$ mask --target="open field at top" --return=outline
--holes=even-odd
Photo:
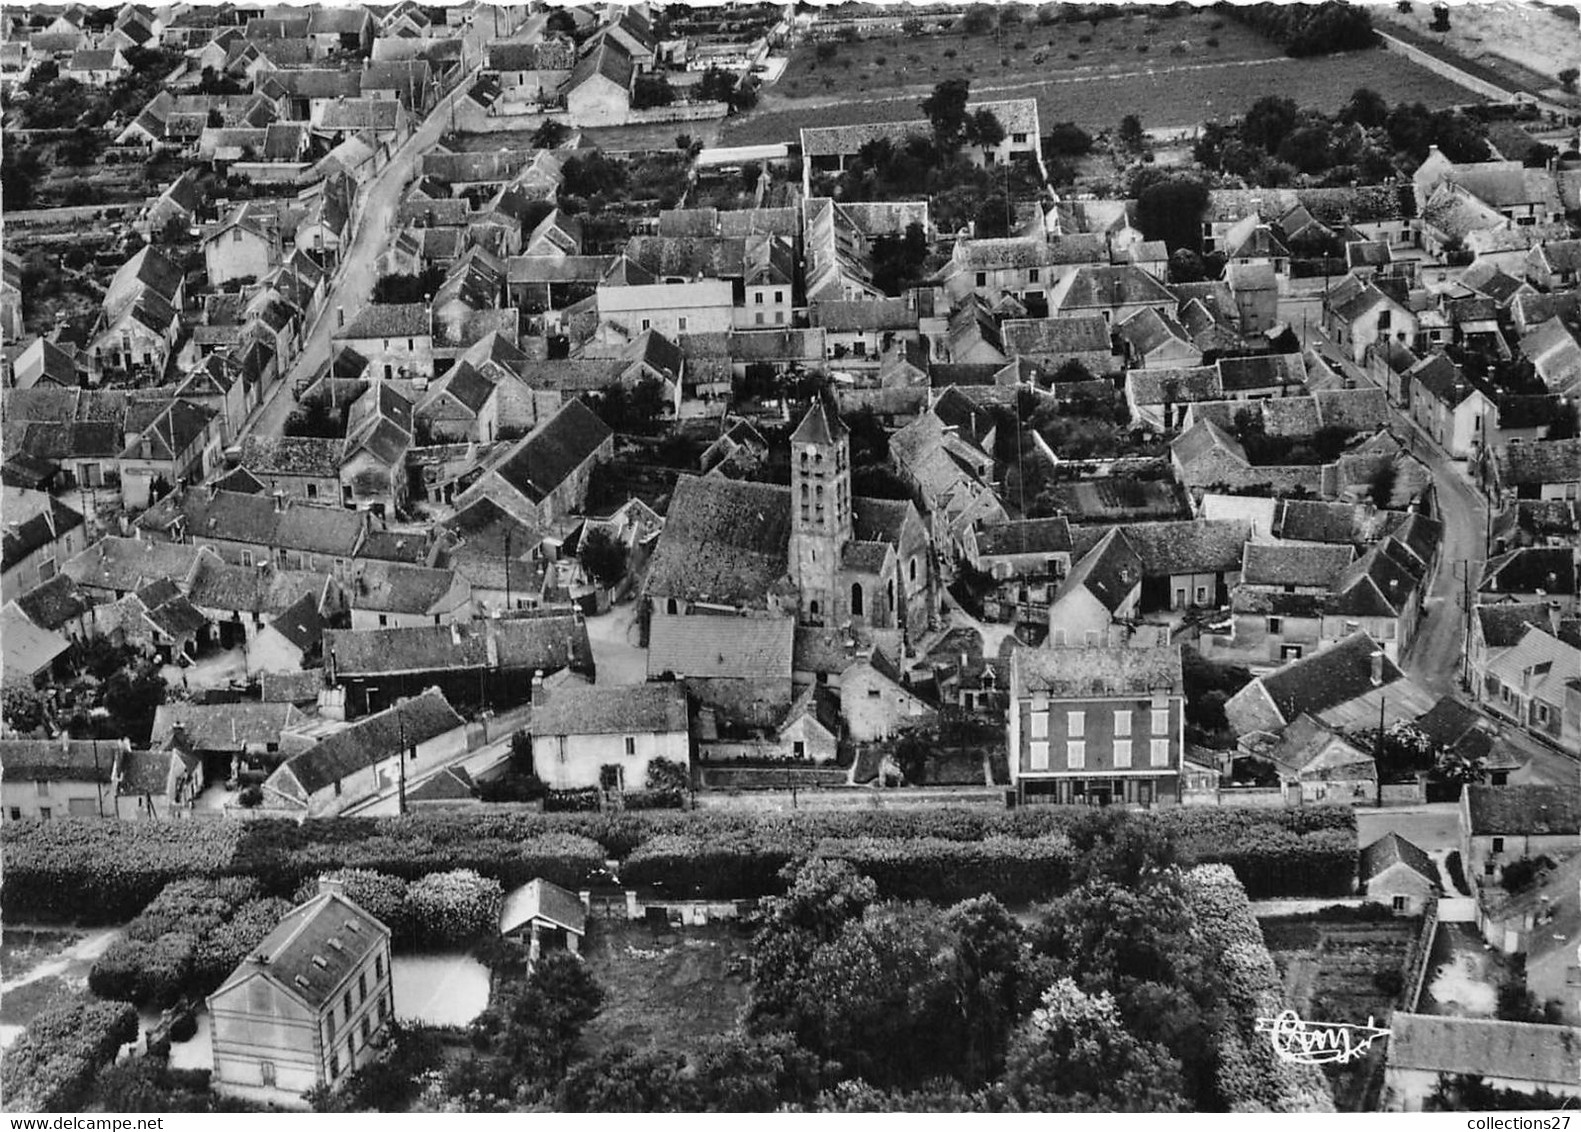
[[[1374,10],[1375,26],[1382,32],[1396,35],[1446,58],[1460,57],[1474,64],[1472,71],[1504,86],[1559,101],[1581,105],[1581,98],[1562,91],[1556,77],[1558,71],[1581,62],[1581,30],[1576,9],[1559,10],[1545,4],[1500,2],[1453,6],[1448,32],[1431,32],[1431,6],[1417,5],[1403,14],[1390,5],[1378,5]]]
[[[1044,127],[1070,119],[1090,129],[1116,125],[1125,114],[1135,113],[1146,129],[1179,128],[1238,116],[1263,95],[1279,95],[1328,112],[1340,108],[1358,86],[1370,87],[1390,102],[1421,101],[1433,107],[1483,101],[1471,92],[1382,49],[1306,59],[1285,58],[1274,45],[1231,21],[1212,31],[1209,15],[1166,20],[1117,20],[1042,28],[1030,26],[1004,34],[997,57],[994,36],[942,35],[838,44],[835,59],[817,63],[815,45],[798,46],[784,80],[768,89],[758,111],[725,122],[721,144],[750,144],[796,140],[801,126],[849,124],[921,117],[918,103],[942,78],[965,77],[978,98],[1036,97]],[[1190,45],[1178,55],[1170,49],[1183,41]],[[1217,49],[1206,45],[1208,35],[1219,40]],[[1041,65],[1032,61],[1040,50],[1046,57]],[[1150,46],[1146,54],[1135,52],[1139,44]],[[1089,45],[1075,41],[1091,33]]]

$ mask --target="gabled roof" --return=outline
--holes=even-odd
[[[1544,593],[1553,597],[1576,593],[1576,568],[1573,551],[1569,548],[1528,547],[1514,550],[1491,558],[1485,564],[1479,591],[1485,593]]]
[[[1382,683],[1388,684],[1404,675],[1365,631],[1359,631],[1334,645],[1289,663],[1258,680],[1283,718],[1289,722],[1304,714],[1317,714],[1365,694],[1373,688],[1372,677],[1375,652],[1382,667]]]
[[[488,668],[549,672],[567,668],[586,673],[594,672],[594,660],[585,622],[572,614],[527,618],[501,618],[463,624],[356,630],[328,630],[323,637],[326,662],[340,678],[360,678],[370,676],[465,671]]]
[[[1508,486],[1558,484],[1581,481],[1581,439],[1543,441],[1506,445],[1495,454],[1500,482]]]
[[[1581,835],[1581,790],[1577,786],[1527,785],[1492,787],[1473,784],[1465,787],[1464,797],[1468,822],[1467,832],[1472,836],[1534,836]]]
[[[4,766],[7,778],[20,783],[37,781],[110,783],[120,749],[119,743],[113,740],[74,740],[62,737],[55,739],[0,739],[0,761]]]
[[[992,557],[997,556],[1070,553],[1072,546],[1071,532],[1067,519],[1061,517],[1008,521],[980,526],[976,533],[978,555]]]
[[[321,741],[308,751],[287,760],[275,774],[288,773],[311,796],[352,774],[400,754],[403,750],[464,726],[464,722],[437,688],[431,688],[382,712],[366,717]]]
[[[658,734],[686,733],[688,729],[687,697],[683,686],[675,681],[615,687],[585,687],[567,686],[556,690],[541,704],[535,705],[526,729],[535,736],[568,736],[651,733]]]
[[[586,932],[587,913],[577,895],[539,877],[506,894],[501,909],[499,928],[501,934],[508,934],[518,928],[536,921],[542,921],[581,936]]]
[[[1529,626],[1535,626],[1551,632],[1554,627],[1554,610],[1546,603],[1512,603],[1478,604],[1474,608],[1485,646],[1490,649],[1505,649],[1517,644]]]
[[[1141,560],[1123,533],[1116,529],[1109,532],[1075,566],[1061,584],[1053,601],[1055,605],[1069,594],[1081,589],[1088,591],[1111,613],[1117,611],[1140,584],[1142,577]]]
[[[614,435],[608,425],[579,400],[566,403],[544,426],[517,443],[492,470],[534,504],[541,502]]]
[[[765,595],[787,577],[792,503],[788,486],[684,475],[679,478],[670,498],[664,529],[650,564],[645,590],[656,596],[747,607],[764,605]]]
[[[85,521],[83,515],[52,497],[21,521],[15,521],[8,517],[3,538],[3,569],[9,570],[39,549],[51,545],[71,531],[83,527]]]
[[[323,892],[291,910],[271,932],[257,945],[210,997],[211,1002],[255,977],[265,979],[305,1005],[315,1016],[324,1009],[334,1010],[334,997],[355,970],[363,966],[370,955],[388,943],[390,929],[339,892]]]
[[[1555,1090],[1573,1086],[1576,1064],[1581,1058],[1581,1029],[1483,1018],[1432,1016],[1395,1011],[1390,1018],[1386,1055],[1389,1068],[1440,1074],[1467,1074],[1490,1080],[1524,1082]]]
[[[790,618],[745,618],[655,614],[651,619],[648,669],[651,680],[669,673],[679,677],[754,679],[789,679],[796,623]]]
[[[236,753],[278,744],[283,730],[289,725],[302,719],[302,714],[293,704],[240,702],[223,704],[174,703],[161,705],[156,709],[149,744],[153,749],[165,749],[174,743],[189,751],[208,751]]]
[[[1338,580],[1353,560],[1354,552],[1351,545],[1295,542],[1262,543],[1249,541],[1245,544],[1242,568],[1242,585],[1275,586],[1328,587]]]
[[[1439,885],[1440,879],[1437,866],[1426,852],[1412,842],[1391,831],[1362,848],[1360,858],[1360,877],[1363,885],[1397,864],[1403,864],[1434,886]]]
[[[1100,315],[1059,318],[1007,320],[1000,326],[1007,354],[1039,356],[1053,354],[1093,353],[1111,353],[1111,345],[1108,323]]]
[[[1131,305],[1148,304],[1175,307],[1175,297],[1167,288],[1148,272],[1134,265],[1084,265],[1076,270],[1059,303],[1060,310],[1113,309]]]
[[[597,76],[622,89],[630,90],[635,69],[633,59],[619,43],[606,37],[600,39],[595,46],[578,59],[563,89],[568,93],[575,90]]]
[[[80,590],[73,578],[66,574],[60,573],[18,597],[15,602],[18,608],[28,619],[41,628],[52,631],[88,612],[94,603],[91,597]]]

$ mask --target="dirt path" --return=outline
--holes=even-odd
[[[56,956],[38,963],[19,976],[0,982],[0,995],[8,994],[30,983],[53,977],[67,977],[73,974],[81,974],[120,937],[124,928],[107,928],[91,932]]]

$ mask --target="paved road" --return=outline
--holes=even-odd
[[[343,308],[349,321],[366,302],[378,275],[378,265],[392,231],[398,205],[422,155],[436,144],[448,126],[451,103],[468,87],[472,78],[470,71],[395,153],[388,164],[365,187],[365,205],[355,236],[319,315],[306,337],[294,364],[244,430],[241,435],[280,436],[287,418],[296,405],[292,391],[297,382],[318,374],[330,357],[330,338],[337,324],[337,308]]]
[[[1463,669],[1466,634],[1465,587],[1468,570],[1473,587],[1480,576],[1484,556],[1486,531],[1486,506],[1479,492],[1470,484],[1463,470],[1398,409],[1391,409],[1390,426],[1429,467],[1436,487],[1441,518],[1445,526],[1438,569],[1424,607],[1425,614],[1402,664],[1408,673],[1421,687],[1441,695],[1459,689]],[[1374,384],[1361,368],[1353,364],[1319,327],[1312,326],[1308,335],[1310,343],[1342,363],[1343,371],[1361,387]]]

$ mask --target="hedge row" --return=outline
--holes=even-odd
[[[212,877],[231,872],[244,829],[243,824],[224,821],[118,822],[95,819],[59,819],[47,821],[29,820],[7,823],[0,832],[4,858],[4,884],[0,888],[0,911],[10,918],[71,918],[94,922],[122,921],[136,914],[173,881],[194,877]]]
[[[7,1112],[80,1112],[99,1070],[114,1060],[121,1046],[138,1038],[139,1020],[136,1010],[126,1002],[107,1002],[85,995],[48,1005],[26,1027],[0,1060],[0,1088]]]
[[[1254,1030],[1257,1018],[1275,1018],[1283,1006],[1281,980],[1252,911],[1245,888],[1227,866],[1213,865],[1192,868],[1186,876],[1185,892],[1209,954],[1217,956],[1227,991],[1228,1018],[1219,1033],[1216,1085],[1225,1107],[1232,1111],[1334,1112],[1333,1099],[1320,1068],[1288,1063],[1277,1056],[1268,1040]]]
[[[168,885],[93,965],[87,985],[101,998],[127,1000],[140,1007],[165,1008],[188,996],[205,995],[217,987],[241,961],[279,922],[291,905],[278,898],[261,896],[259,883],[253,878],[234,878],[181,880]]]
[[[1154,823],[1172,839],[1187,863],[1221,862],[1232,866],[1254,896],[1348,894],[1356,859],[1355,817],[1346,806],[1274,811],[1216,808],[1170,809],[1144,813],[1055,807],[1002,810],[942,807],[935,809],[833,811],[767,815],[743,812],[658,810],[614,813],[450,813],[378,819],[260,820],[241,822],[114,823],[83,819],[8,823],[0,831],[7,873],[0,909],[14,918],[57,917],[112,921],[130,918],[174,879],[230,875],[257,876],[268,895],[289,896],[304,880],[338,869],[367,869],[414,880],[432,873],[468,868],[509,888],[539,875],[571,889],[580,886],[610,858],[626,860],[622,878],[633,884],[663,884],[675,890],[721,892],[734,876],[743,886],[727,895],[745,897],[777,891],[772,862],[810,855],[825,841],[914,841],[967,842],[1067,837],[1076,854],[1123,823]],[[688,863],[677,848],[682,843],[702,854]]]
[[[829,839],[818,846],[817,855],[845,860],[876,883],[881,897],[909,900],[930,900],[946,905],[989,893],[1008,903],[1028,903],[1051,898],[1068,889],[1075,855],[1069,840],[1060,834],[1034,838],[1013,838],[996,835],[977,841],[956,841],[928,838],[906,840],[865,838],[850,840]]]

